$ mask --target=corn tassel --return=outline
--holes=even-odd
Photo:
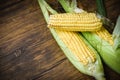
[[[59,14],[51,15],[50,18],[48,25],[49,28],[53,28],[61,30],[72,31],[97,31],[101,29],[102,23],[100,20],[101,19],[98,19],[94,13],[91,13],[84,12],[80,13],[67,13]]]

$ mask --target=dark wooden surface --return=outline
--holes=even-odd
[[[94,78],[81,73],[70,63],[61,50],[52,36],[49,30],[46,26],[47,25],[45,21],[41,11],[38,4],[37,0],[0,0],[0,80],[94,80]],[[115,23],[116,19],[120,13],[120,8],[119,6],[120,0],[105,0],[106,8],[107,6],[108,17]],[[104,64],[105,72],[107,80],[120,80],[120,75],[115,72],[108,67]],[[83,3],[82,6],[87,10],[95,10],[96,8],[94,4],[94,0],[78,0]],[[49,0],[49,3],[54,6],[53,2],[54,3],[56,4],[58,3],[51,0]],[[87,2],[90,1],[89,3]]]

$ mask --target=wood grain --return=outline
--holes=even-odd
[[[37,0],[0,0],[0,80],[95,80],[94,78],[81,73],[70,63],[64,54],[61,50],[52,36],[49,30],[46,26],[47,25],[45,21],[41,11],[38,4]],[[119,0],[106,0],[106,4],[107,8],[108,16],[111,19],[115,22],[117,17],[120,13],[118,7]],[[120,75],[116,73],[104,64],[106,77],[107,77],[107,80],[120,80]],[[85,5],[86,10],[91,6],[90,10],[96,10],[95,6],[91,5],[95,2],[92,2],[92,4],[87,6]],[[54,8],[57,9],[61,9],[59,4]],[[48,1],[52,6],[54,6],[54,2]],[[82,2],[83,4],[87,4],[87,0],[86,0]],[[59,2],[55,2],[56,5]]]

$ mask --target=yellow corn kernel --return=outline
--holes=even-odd
[[[82,39],[79,33],[67,31],[57,30],[56,28],[56,31],[62,41],[66,44],[67,48],[69,48],[71,51],[82,64],[83,62],[83,65],[87,65],[88,63],[92,63],[96,61],[96,56],[94,51],[89,48],[87,44],[85,44],[85,43]]]
[[[60,30],[61,28],[61,30],[74,31],[97,31],[101,29],[102,23],[100,19],[98,19],[94,13],[88,13],[84,12],[82,13],[67,13],[59,14],[51,15],[49,20],[48,27],[51,28],[55,28]]]
[[[102,26],[101,30],[95,32],[96,34],[104,40],[111,44],[112,46],[114,42],[111,34],[103,27]]]

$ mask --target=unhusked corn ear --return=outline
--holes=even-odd
[[[95,15],[95,13],[91,13],[83,12],[81,13],[66,13],[51,15],[50,17],[48,25],[49,28],[55,28],[60,30],[61,28],[61,30],[74,31],[97,31],[101,29],[102,25],[102,23],[100,19],[96,17],[98,16]]]
[[[56,30],[56,31],[58,34],[60,38],[64,43],[65,45],[66,43],[66,45],[76,57],[77,58],[78,58],[80,62],[84,65],[87,65],[89,63],[94,63],[96,60],[96,56],[95,55],[96,53],[87,46],[89,45],[85,44],[85,43],[82,39],[79,33],[72,32],[66,31]]]
[[[77,69],[83,73],[88,75],[93,76],[97,79],[95,80],[105,80],[104,75],[103,68],[100,57],[97,53],[97,52],[87,41],[80,33],[71,31],[60,30],[58,29],[50,28],[51,31],[55,39],[59,45],[60,47],[63,51],[66,56],[70,61]]]
[[[101,28],[103,29],[98,32],[82,32],[82,35],[88,40],[86,41],[90,41],[89,42],[99,53],[104,62],[111,68],[117,72],[120,73],[120,59],[118,58],[120,53],[120,52],[119,48],[118,51],[114,49],[112,36],[110,34],[105,28]]]
[[[95,32],[95,34],[102,38],[102,39],[106,41],[110,44],[113,45],[114,42],[111,34],[103,27],[102,26],[101,30]]]

